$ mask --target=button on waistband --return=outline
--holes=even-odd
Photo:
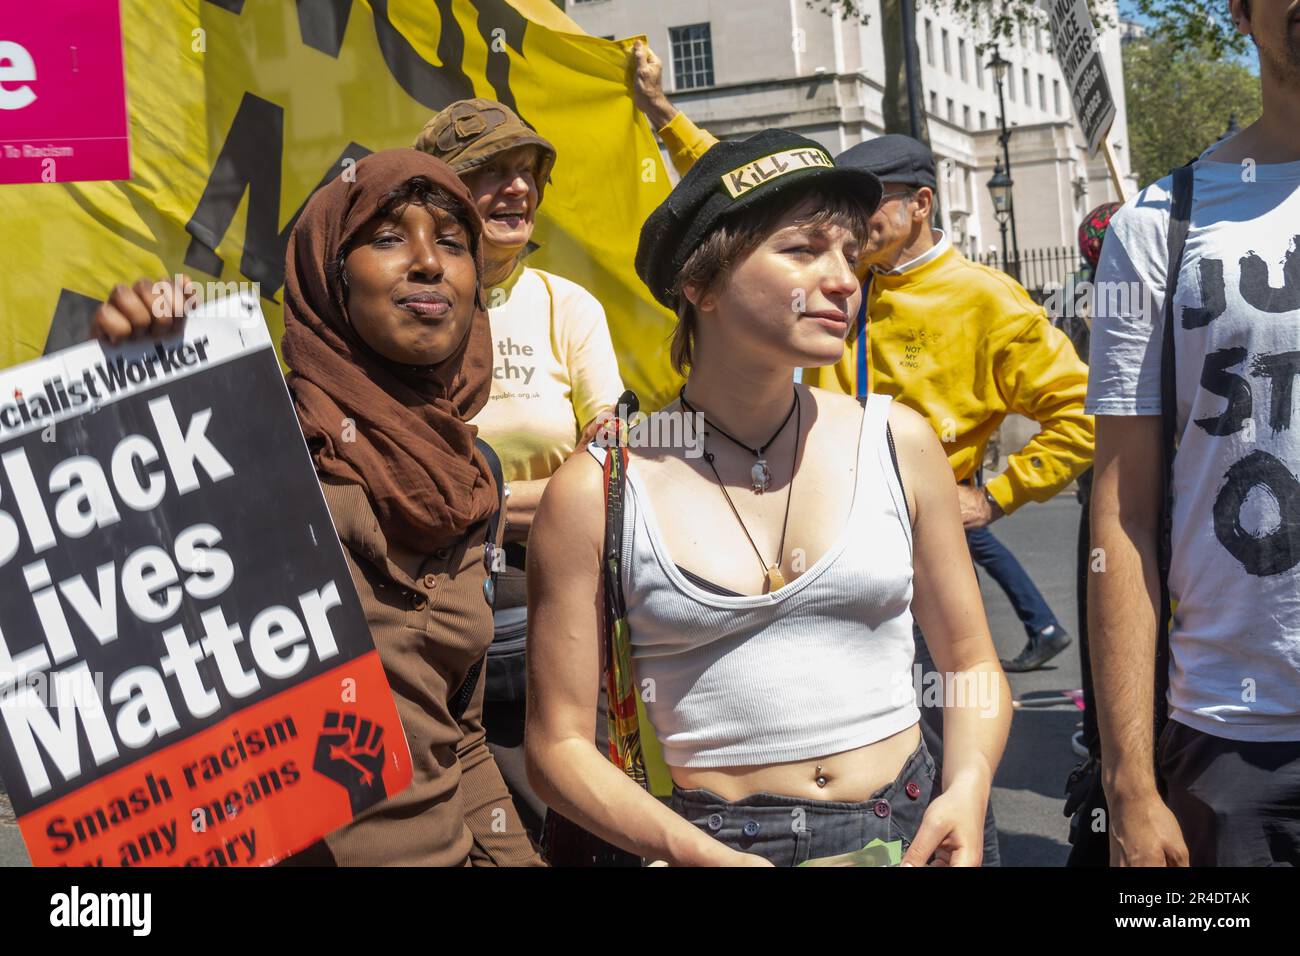
[[[743,827],[743,831],[744,835],[751,838],[758,835],[760,828],[760,824],[752,820],[745,823]]]
[[[881,818],[889,817],[890,811],[890,807],[888,802],[884,799],[877,801],[873,808],[874,814]]]
[[[905,792],[910,799],[915,800],[919,798],[920,792],[920,786],[914,781],[909,781],[905,787]]]
[[[710,830],[717,831],[721,829],[724,823],[723,818],[720,814],[714,813],[709,816],[707,823]]]
[[[423,581],[425,587],[429,589],[436,588],[438,583],[437,578],[434,574],[430,573],[424,576]]]

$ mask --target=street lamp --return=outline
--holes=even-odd
[[[992,57],[987,66],[993,73],[998,94],[1000,131],[999,138],[1003,154],[1003,163],[997,168],[1003,171],[1003,178],[1006,182],[1005,195],[1006,212],[1003,217],[998,217],[1003,233],[1004,259],[1004,268],[1008,263],[1005,247],[1005,237],[1006,225],[1009,220],[1011,233],[1013,256],[1010,265],[1010,272],[1016,280],[1020,282],[1020,259],[1014,211],[1014,204],[1011,193],[1011,163],[1009,153],[1009,141],[1011,133],[1006,124],[1003,84],[1011,65],[1009,61],[1001,57],[1000,52],[995,45]],[[995,169],[994,181],[998,179],[998,170]],[[991,191],[994,187],[992,179],[989,184]],[[998,202],[995,197],[995,209]]]
[[[1011,63],[1000,56],[1000,52],[995,45],[993,56],[987,67],[993,71],[996,83],[1000,84],[1005,81],[1006,75]]]
[[[1000,228],[1002,249],[1002,261],[1005,269],[1008,263],[1007,246],[1007,227],[1012,211],[1012,192],[1013,182],[1002,165],[1001,160],[997,158],[993,175],[987,184],[993,204],[994,214]]]

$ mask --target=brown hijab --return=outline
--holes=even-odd
[[[482,277],[481,221],[470,195],[448,165],[420,151],[404,147],[375,153],[355,163],[353,182],[339,176],[313,194],[291,232],[286,262],[285,334],[281,345],[300,422],[319,473],[355,482],[368,492],[386,538],[413,550],[427,549],[430,543],[459,535],[497,510],[497,490],[487,463],[474,445],[477,428],[467,423],[489,400],[492,362],[488,313],[478,308],[463,342],[443,363],[422,367],[401,365],[374,353],[353,330],[336,262],[359,230],[379,212],[390,192],[414,177],[424,177],[465,205],[475,242],[477,271]]]

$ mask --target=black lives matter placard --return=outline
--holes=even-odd
[[[1071,95],[1075,113],[1085,136],[1090,154],[1095,154],[1116,116],[1116,110],[1086,0],[1042,0],[1041,6],[1048,14],[1054,49]]]
[[[301,849],[410,781],[410,760],[393,702],[255,299],[230,299],[203,307],[173,339],[108,349],[91,342],[0,373],[0,772],[34,863],[82,865],[244,865],[271,862]]]

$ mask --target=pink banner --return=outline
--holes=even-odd
[[[130,159],[119,0],[62,0],[40,3],[29,0],[0,0],[0,184],[130,179]]]

